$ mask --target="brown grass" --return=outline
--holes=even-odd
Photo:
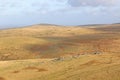
[[[39,72],[43,72],[48,70],[47,69],[35,67],[27,67],[22,70],[35,70]]]
[[[40,72],[49,71],[43,68],[39,68],[38,71],[39,72]]]
[[[43,25],[36,25],[29,27],[15,29],[1,30],[0,31],[0,60],[8,60],[27,59],[46,58],[51,58],[60,57],[61,55],[73,53],[76,54],[92,54],[96,52],[105,53],[119,53],[120,51],[120,28],[120,24],[114,25],[99,25],[93,26],[94,28],[89,27],[82,28],[84,27],[64,27],[47,25],[41,26]],[[100,26],[102,27],[99,27]]]
[[[0,76],[0,80],[7,80],[5,78],[1,77]]]
[[[55,59],[39,59],[23,60],[5,61],[0,62],[1,67],[0,65],[1,72],[0,70],[0,75],[5,77],[5,79],[14,80],[31,80],[29,79],[38,80],[81,80],[79,79],[86,80],[95,80],[93,79],[100,80],[120,80],[119,75],[120,77],[120,61],[119,57],[120,55],[115,53],[109,54],[105,53],[107,54],[91,55],[80,55],[80,57],[76,58],[67,57],[62,61],[57,61],[59,62],[53,61]],[[16,74],[12,74],[8,72],[12,71]],[[21,73],[17,74],[19,70],[19,72]],[[40,63],[43,62],[44,60],[44,63]]]
[[[38,70],[40,68],[34,67],[25,67],[27,68],[23,68],[23,70]]]
[[[14,71],[11,73],[16,73],[14,74],[19,73],[20,73],[20,71]]]

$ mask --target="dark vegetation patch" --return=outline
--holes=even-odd
[[[41,72],[48,71],[46,69],[42,68],[41,68],[37,70],[39,71],[37,72]]]
[[[92,35],[91,34],[87,35],[82,35],[78,36],[66,37],[62,38],[64,37],[40,37],[42,38],[51,42],[51,43],[43,45],[35,44],[25,46],[25,49],[29,50],[30,52],[34,54],[35,53],[39,55],[41,55],[42,59],[43,57],[45,58],[49,58],[58,57],[65,54],[71,54],[69,53],[80,54],[87,54],[85,53],[89,54],[100,53],[109,51],[112,45],[110,44],[114,44],[113,40],[117,39],[117,38],[111,35],[107,34],[106,35],[100,34],[96,34]]]
[[[38,70],[40,68],[34,67],[25,67],[27,68],[23,68],[23,70]]]
[[[7,80],[5,78],[1,77],[0,76],[0,80]]]
[[[23,68],[23,70],[35,70],[39,72],[49,71],[47,69],[35,67],[25,67],[27,68]]]
[[[120,32],[120,25],[118,24],[115,24],[111,25],[107,25],[104,27],[92,28],[99,31],[112,32]]]
[[[21,72],[19,71],[14,71],[11,73],[15,73],[16,74]]]

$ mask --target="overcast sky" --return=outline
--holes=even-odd
[[[120,22],[120,0],[0,0],[0,26],[4,28],[4,27],[21,26],[36,24],[45,23],[51,24],[66,25],[76,25],[93,24],[97,24],[112,23],[116,23]]]

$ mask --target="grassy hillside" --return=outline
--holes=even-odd
[[[27,27],[12,29],[0,30],[0,80],[120,80],[120,44],[120,24],[113,24],[111,25],[98,25],[82,27],[66,27],[54,25],[36,25]]]
[[[75,58],[67,57],[63,59],[60,60],[56,59],[42,59],[24,60],[6,61],[4,61],[0,62],[0,80],[120,80],[120,54],[102,54],[98,55],[82,55],[79,57]]]
[[[96,26],[85,27],[65,27],[53,25],[37,25],[21,28],[12,29],[4,30],[0,30],[0,60],[4,60],[23,59],[28,59],[47,58],[52,58],[56,57],[69,55],[84,54],[104,53],[119,53],[120,51],[120,29],[119,24],[116,24],[112,25],[104,25],[100,27]]]

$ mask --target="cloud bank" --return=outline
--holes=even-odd
[[[25,25],[23,24],[27,25],[43,23],[57,24],[68,25],[76,25],[94,23],[110,23],[119,22],[120,20],[120,0],[0,0],[0,25],[21,25],[19,24]]]
[[[0,0],[0,7],[1,13],[0,14],[3,15],[1,14],[6,15],[10,15],[14,14],[15,16],[15,14],[28,13],[26,14],[31,13],[44,13],[60,9],[64,8],[68,5],[66,5],[66,1],[60,0],[61,1],[55,0],[51,0],[53,1],[47,0]]]
[[[99,6],[114,6],[118,4],[118,2],[120,2],[119,0],[68,0],[68,2],[71,6],[75,7],[86,6],[94,6],[92,7]]]
[[[53,12],[57,12],[55,11],[59,12],[63,11],[67,12],[66,11],[70,12],[71,11],[72,13],[73,9],[72,11],[73,8],[75,12],[75,9],[77,13],[78,8],[76,9],[73,7],[82,7],[84,10],[84,7],[88,7],[92,9],[89,10],[92,10],[97,7],[99,8],[100,7],[107,7],[108,9],[112,7],[120,7],[120,1],[118,0],[0,0],[0,15],[10,15],[25,14],[34,14],[32,13],[39,14],[43,14]],[[79,9],[83,10],[80,8],[79,8]]]

